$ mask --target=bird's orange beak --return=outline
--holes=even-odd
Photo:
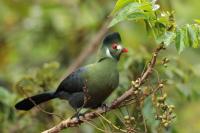
[[[128,49],[127,48],[123,48],[122,51],[122,53],[127,53],[128,51]]]

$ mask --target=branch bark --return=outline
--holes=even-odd
[[[69,118],[61,122],[57,125],[48,130],[47,130],[41,133],[57,133],[66,128],[79,126],[82,123],[86,121],[90,121],[95,118],[100,116],[99,115],[99,114],[103,114],[112,110],[120,107],[125,105],[126,104],[120,105],[124,102],[132,96],[133,96],[134,92],[134,88],[136,88],[140,87],[151,74],[154,67],[155,66],[158,54],[164,47],[165,46],[161,45],[153,52],[152,58],[147,67],[147,68],[144,73],[143,73],[134,81],[134,85],[130,88],[124,93],[119,97],[112,102],[110,106],[105,110],[106,109],[99,108],[91,112],[86,113],[84,116],[85,117],[80,117],[80,120],[77,120],[77,118]],[[163,87],[162,85],[157,85],[159,86],[155,89],[157,90]],[[146,97],[152,94],[151,92],[150,94],[146,96]]]
[[[68,68],[67,73],[67,75],[74,71],[77,68],[93,53],[98,49],[98,47],[101,43],[101,41],[104,36],[108,31],[108,25],[110,22],[111,18],[108,18],[107,20],[102,26],[99,31],[95,36],[95,37],[91,39],[91,40],[88,44],[82,51],[79,55],[75,60],[75,62],[71,64]]]

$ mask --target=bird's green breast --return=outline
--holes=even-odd
[[[114,59],[110,58],[106,58],[99,62],[94,64],[89,65],[87,73],[86,73],[82,75],[86,81],[86,87],[88,91],[89,97],[90,95],[90,100],[88,100],[87,106],[98,104],[101,104],[112,92],[115,88],[117,88],[119,81],[119,73],[117,69],[117,61]]]

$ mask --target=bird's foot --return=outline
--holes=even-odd
[[[77,122],[81,121],[80,117],[85,117],[84,113],[80,113],[78,112],[74,114],[71,118],[71,119],[75,118],[79,121]]]
[[[105,111],[105,113],[108,109],[108,105],[104,103],[101,105],[101,109]]]

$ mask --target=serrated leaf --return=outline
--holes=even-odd
[[[190,45],[189,38],[188,31],[187,27],[183,27],[182,29],[183,35],[183,39],[185,47],[189,47]]]
[[[111,11],[111,15],[112,15],[118,11],[122,8],[126,6],[128,4],[132,2],[135,2],[135,0],[118,0],[112,12]]]
[[[132,3],[128,5],[119,11],[115,17],[114,17],[109,26],[110,27],[126,19],[128,15],[130,15],[134,12],[139,12],[139,7],[142,5],[139,3]]]
[[[134,2],[132,3],[131,3],[126,6],[119,11],[113,19],[109,25],[109,27],[111,27],[116,24],[124,20],[134,20],[145,19],[147,18],[147,14],[148,12],[152,12],[152,8],[150,3],[140,3]],[[153,14],[148,14],[149,16]]]
[[[141,5],[140,9],[144,11],[145,12],[154,12],[153,9],[152,4],[148,2],[143,2],[145,3],[141,3]]]
[[[179,54],[183,51],[185,47],[184,40],[184,33],[182,29],[177,29],[176,32],[176,39],[175,40],[176,48]]]
[[[161,36],[157,38],[157,43],[162,43],[162,42],[167,46],[171,44],[174,40],[176,36],[177,35],[173,32],[170,32],[168,31],[166,32]]]
[[[198,42],[196,47],[197,49],[200,45],[200,25],[196,24],[194,24],[194,25],[196,29],[197,38]]]
[[[196,28],[199,28],[194,26],[196,25],[186,25],[187,29],[188,29],[188,33],[190,45],[194,48],[197,48],[199,46],[198,35],[198,29]]]
[[[127,20],[134,20],[143,19],[147,19],[148,17],[145,13],[137,12],[132,14],[131,14],[127,16]]]

